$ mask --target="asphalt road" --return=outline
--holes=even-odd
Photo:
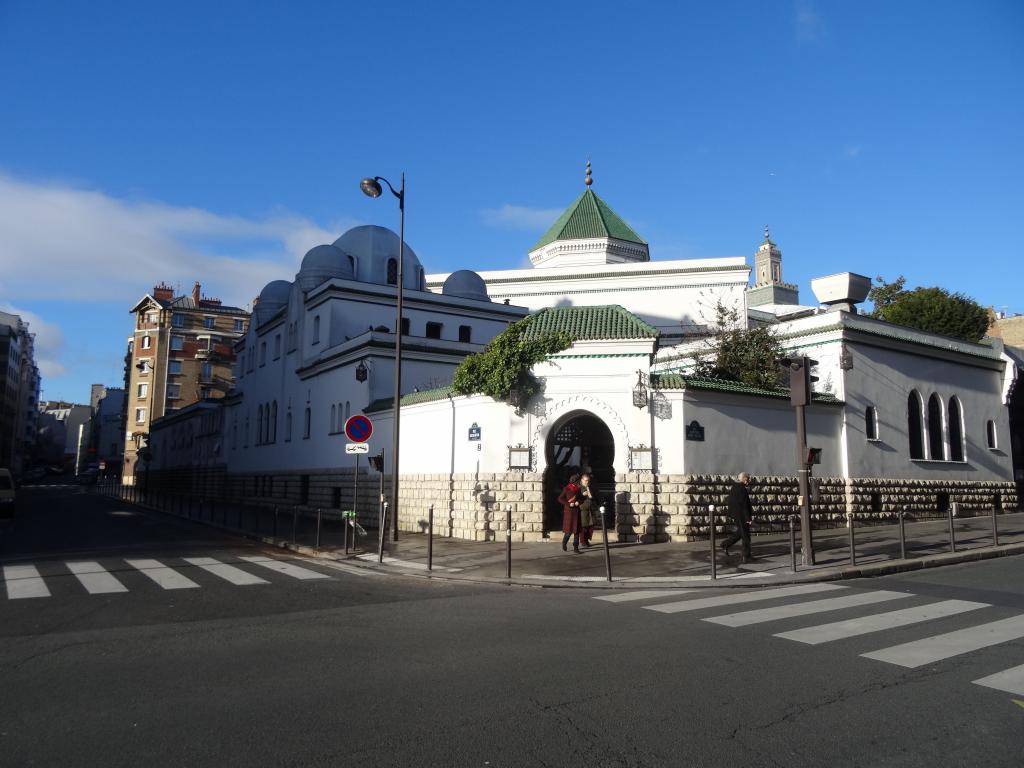
[[[1024,563],[1016,557],[827,587],[817,592],[705,589],[680,594],[507,587],[395,577],[294,557],[181,520],[145,513],[71,487],[25,488],[20,518],[0,524],[0,766],[12,766],[692,766],[1019,766],[1024,764],[1024,695],[973,682],[1024,665]],[[948,615],[897,625],[942,603]],[[1012,638],[978,649],[996,631]],[[1014,689],[1014,674],[995,681]]]

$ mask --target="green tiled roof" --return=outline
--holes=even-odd
[[[445,399],[450,395],[454,396],[458,393],[450,386],[446,386],[433,389],[408,393],[402,396],[400,402],[402,406],[407,406]],[[364,409],[364,413],[388,410],[392,409],[393,397],[375,399]]]
[[[521,321],[526,325],[526,338],[536,337],[548,333],[564,332],[575,340],[633,339],[654,338],[658,336],[658,330],[619,305],[559,307],[543,309]]]
[[[786,399],[790,398],[790,389],[782,387],[771,389],[759,388],[742,383],[723,379],[688,376],[676,373],[651,374],[651,385],[654,390],[665,390],[694,389]],[[830,393],[814,392],[812,402],[826,404],[842,404],[840,400]]]
[[[639,244],[646,244],[604,201],[588,188],[579,196],[530,250],[535,250],[558,240],[569,240],[608,237]]]

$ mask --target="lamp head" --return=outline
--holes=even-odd
[[[382,188],[379,182],[374,178],[363,178],[360,183],[360,187],[364,194],[372,198],[376,198],[382,195]]]

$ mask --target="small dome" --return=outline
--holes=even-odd
[[[258,301],[253,311],[253,317],[256,325],[260,325],[279,312],[281,308],[288,303],[292,284],[283,280],[276,280],[267,284],[260,293]]]
[[[331,278],[351,279],[355,277],[353,267],[354,260],[341,250],[333,245],[320,245],[311,249],[304,257],[297,277],[297,281],[301,289],[306,292],[310,291]]]
[[[393,261],[392,276],[397,266],[399,247],[399,238],[397,234],[384,227],[373,225],[362,225],[350,229],[335,241],[333,246],[347,254],[354,256],[356,261],[356,279],[362,282],[389,285],[389,261]],[[422,266],[414,251],[406,243],[404,247],[403,281],[405,289],[425,290]]]
[[[441,291],[442,295],[481,301],[490,301],[485,282],[477,273],[469,270],[460,270],[450,274],[444,283]]]

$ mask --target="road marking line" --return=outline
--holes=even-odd
[[[154,559],[126,559],[126,563],[139,571],[164,589],[199,588],[198,584]]]
[[[774,589],[767,589],[756,592],[748,592],[736,595],[732,594],[700,599],[683,601],[651,606],[644,606],[645,609],[670,614],[687,611],[752,602],[756,602],[812,593],[846,589],[842,586],[831,584],[808,584]]]
[[[711,581],[710,573],[702,575],[653,577],[615,577],[615,583],[634,583],[638,584],[649,583],[707,582]],[[563,582],[608,582],[607,576],[544,575],[540,574],[528,574],[521,577],[523,579]],[[753,579],[770,577],[775,575],[771,572],[749,572],[745,571],[729,574],[718,575],[719,580]]]
[[[426,563],[407,561],[385,555],[382,562],[386,565],[426,571],[427,567]],[[453,573],[464,570],[461,568],[454,568],[436,565],[432,568],[436,571],[443,571]],[[357,559],[369,562],[377,561],[378,555],[373,554],[358,555]]]
[[[670,597],[689,593],[693,590],[684,590],[650,590],[634,591],[618,594],[596,596],[594,599],[615,603],[624,602],[654,598]]]
[[[861,655],[865,657],[909,668],[914,668],[955,656],[1024,637],[1024,614],[1005,619],[890,647]]]
[[[979,685],[1018,695],[1024,695],[1024,664],[974,681],[973,683]]]
[[[329,579],[330,576],[305,568],[296,565],[292,563],[262,556],[241,556],[240,559],[246,562],[261,566],[269,569],[300,580],[321,579]]]
[[[31,565],[11,565],[3,566],[3,570],[8,599],[20,599],[52,596],[35,566]]]
[[[121,582],[95,561],[77,561],[64,563],[86,590],[90,594],[122,593],[129,591]]]
[[[706,618],[705,621],[732,627],[738,627],[824,612],[832,611],[893,600],[909,598],[913,594],[882,590],[846,595],[840,597],[771,607]]]
[[[243,586],[270,583],[263,579],[238,568],[221,562],[213,558],[201,557],[203,558],[182,558],[185,562],[198,567],[235,585]]]
[[[387,577],[386,573],[376,570],[329,561],[319,561],[320,565],[330,568],[352,575],[363,577]]]
[[[811,645],[819,644],[955,615],[989,606],[988,604],[961,600],[948,600],[926,605],[867,616],[779,633],[774,636]]]

